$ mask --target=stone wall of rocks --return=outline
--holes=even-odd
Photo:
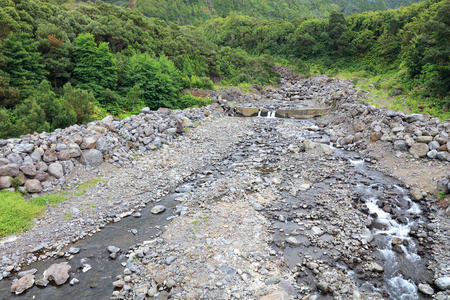
[[[16,187],[23,192],[36,193],[58,190],[65,184],[65,176],[71,172],[76,165],[84,165],[90,168],[96,168],[106,160],[116,166],[126,166],[133,163],[133,153],[151,151],[159,148],[165,144],[170,144],[174,138],[183,133],[186,127],[194,127],[196,122],[200,122],[207,117],[219,115],[218,111],[209,107],[173,111],[168,109],[161,109],[157,111],[151,111],[147,108],[142,109],[141,114],[128,117],[122,120],[109,116],[101,120],[84,125],[74,125],[64,129],[58,129],[51,133],[36,133],[5,140],[0,140],[0,189],[13,191]]]

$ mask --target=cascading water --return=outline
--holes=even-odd
[[[402,198],[404,206],[409,207],[405,212],[406,216],[406,222],[400,222],[392,217],[390,213],[382,209],[378,203],[380,200],[377,195],[373,196],[373,186],[357,185],[361,193],[369,196],[365,204],[369,212],[370,216],[376,217],[376,222],[381,224],[382,229],[372,228],[372,235],[378,242],[380,252],[385,261],[384,268],[384,277],[386,284],[386,289],[390,296],[390,299],[403,300],[415,300],[420,299],[417,286],[411,279],[404,279],[402,268],[409,264],[408,268],[414,271],[415,267],[421,265],[421,258],[417,253],[417,249],[416,244],[410,235],[411,228],[417,224],[415,220],[422,212],[418,204],[411,201],[407,194],[406,190],[396,185],[394,187],[400,195],[404,195]],[[349,160],[358,169],[363,172],[366,167],[364,161],[357,161]]]
[[[270,118],[275,118],[276,112],[277,111],[269,111],[267,117]]]
[[[258,112],[258,117],[261,117],[261,109],[259,109]]]

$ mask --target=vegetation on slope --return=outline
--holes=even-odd
[[[208,41],[192,27],[182,27],[159,20],[145,17],[138,11],[103,3],[73,3],[58,5],[49,0],[0,0],[0,139],[36,131],[47,131],[77,123],[83,123],[94,117],[108,112],[117,115],[125,113],[137,113],[144,105],[156,109],[160,107],[183,108],[206,103],[189,95],[180,95],[181,90],[191,87],[210,88],[214,85],[211,79],[228,81],[232,83],[253,82],[262,84],[280,79],[274,68],[274,59],[268,56],[251,57],[240,49],[221,48]],[[233,57],[234,62],[230,63],[229,57]]]
[[[393,9],[403,6],[408,6],[421,0],[376,0],[372,1],[362,0],[320,0],[308,1],[288,0],[284,1],[276,0],[260,0],[256,1],[248,0],[194,0],[186,1],[164,0],[139,0],[135,1],[109,0],[109,2],[119,5],[125,5],[132,6],[139,10],[147,16],[158,18],[183,24],[193,24],[213,18],[228,16],[231,12],[267,20],[293,20],[301,18],[318,18],[327,17],[333,10],[347,14],[370,11]]]
[[[450,106],[450,39],[450,1],[431,0],[400,9],[378,12],[367,12],[346,17],[340,13],[333,12],[327,20],[310,19],[295,22],[279,21],[266,21],[236,14],[208,21],[202,28],[202,33],[212,42],[220,46],[239,47],[253,54],[265,53],[277,57],[280,61],[294,65],[302,72],[307,73],[315,71],[321,73],[328,72],[334,74],[344,71],[361,73],[370,78],[384,74],[388,74],[391,89],[399,89],[411,93],[423,107],[428,107],[429,111],[445,117]],[[373,82],[376,89],[382,82]]]

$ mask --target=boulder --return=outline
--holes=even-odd
[[[62,165],[59,163],[53,163],[48,166],[48,173],[58,179],[64,176],[64,173]]]
[[[31,288],[34,284],[35,280],[35,276],[33,274],[29,274],[19,279],[12,284],[11,288],[11,292],[16,294],[17,295],[21,294],[22,293],[27,289]]]
[[[419,136],[416,138],[416,142],[421,143],[429,143],[434,139],[430,136]]]
[[[30,180],[26,180],[25,184],[25,188],[26,188],[28,192],[33,193],[37,193],[42,192],[43,188],[40,181],[36,179],[28,179]]]
[[[416,143],[410,147],[409,152],[413,155],[417,155],[418,157],[422,157],[426,156],[429,150],[429,148],[427,144],[423,143]]]
[[[49,174],[45,172],[41,171],[37,171],[35,177],[34,175],[34,179],[41,181],[39,182],[43,182],[47,180],[48,180],[49,176]]]
[[[47,164],[41,161],[42,162],[38,162],[35,166],[37,171],[40,171],[45,172],[49,169],[48,168]]]
[[[91,149],[95,147],[97,142],[97,138],[95,137],[86,137],[88,138],[84,138],[82,144],[81,143],[80,148],[84,150],[85,149]]]
[[[87,130],[92,130],[101,135],[106,135],[107,133],[107,129],[105,127],[99,126],[88,126]]]
[[[41,157],[42,157],[40,153],[36,151],[35,151],[31,153],[30,156],[33,162],[36,163],[41,161]]]
[[[69,148],[68,150],[71,158],[73,158],[80,157],[82,154],[82,152],[79,146],[75,143],[71,143],[70,145],[69,143]]]
[[[57,285],[61,285],[65,283],[69,278],[70,276],[71,266],[67,264],[63,263],[59,263],[61,264],[55,264],[51,265],[48,269],[44,271],[44,277],[48,278],[49,281],[54,281]]]
[[[46,150],[43,157],[43,161],[46,162],[53,162],[58,160],[57,152],[56,151],[52,149],[47,149],[49,150]]]
[[[418,290],[424,294],[428,295],[430,296],[434,294],[434,290],[433,289],[429,284],[419,283],[418,288]]]
[[[356,120],[353,124],[353,128],[355,132],[359,132],[364,131],[366,126],[364,122],[361,120]]]
[[[441,151],[436,153],[438,154],[436,155],[437,159],[441,160],[442,161],[450,161],[450,153],[445,151],[446,152],[442,151]]]
[[[333,154],[333,151],[329,145],[321,144],[313,142],[309,140],[305,140],[303,144],[305,149],[305,151],[316,154],[324,154],[329,155]]]
[[[22,165],[20,168],[21,171],[26,175],[31,177],[35,176],[36,172],[36,167],[33,165]]]
[[[92,167],[96,167],[103,163],[103,155],[99,150],[95,149],[91,149],[87,151],[84,151],[80,159],[80,162],[85,165]]]
[[[6,157],[10,162],[10,163],[19,165],[20,167],[23,163],[23,160],[21,156],[17,153],[11,153]]]
[[[19,165],[15,164],[6,164],[8,165],[4,165],[0,166],[0,176],[17,176],[20,174]]]
[[[413,114],[405,116],[405,118],[404,118],[406,122],[410,123],[418,121],[423,121],[425,120],[425,116],[422,114]]]
[[[58,159],[60,161],[66,161],[70,159],[71,157],[70,151],[68,150],[61,150],[61,151],[57,153]]]
[[[403,140],[397,140],[395,141],[394,142],[394,149],[396,150],[403,151],[407,151],[408,148],[405,141]]]
[[[448,277],[441,277],[435,280],[435,285],[441,290],[449,290],[450,288],[450,277],[446,276]]]
[[[11,177],[9,176],[0,176],[0,189],[8,188],[11,187]]]

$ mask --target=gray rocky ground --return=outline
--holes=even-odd
[[[161,216],[165,221],[160,224],[152,223],[151,234],[142,229],[128,228],[122,240],[134,237],[125,247],[112,244],[103,245],[100,251],[107,261],[121,263],[114,275],[106,278],[108,288],[104,288],[104,298],[127,299],[324,299],[449,299],[448,280],[450,273],[450,224],[446,199],[437,198],[436,185],[450,172],[450,166],[446,158],[449,124],[419,117],[413,120],[403,114],[375,108],[361,103],[366,93],[356,89],[348,82],[322,77],[299,80],[286,75],[282,86],[245,95],[229,91],[219,93],[212,107],[185,121],[186,132],[173,138],[166,130],[184,117],[160,119],[169,125],[153,137],[151,147],[140,152],[110,151],[105,163],[95,167],[74,163],[73,169],[64,176],[64,183],[54,181],[53,189],[67,189],[72,198],[55,207],[50,206],[44,215],[36,220],[33,229],[16,237],[10,237],[0,243],[2,283],[11,286],[11,279],[19,276],[18,271],[33,268],[33,261],[75,262],[77,256],[86,256],[88,245],[71,243],[106,230],[133,217],[139,222]],[[303,107],[335,106],[326,116],[307,121],[303,120],[257,117],[253,118],[233,118],[233,108],[239,100],[244,105],[272,110]],[[77,299],[85,298],[82,289],[100,289],[97,283],[83,282],[82,273],[92,273],[87,256],[81,267],[72,267],[70,285],[61,288],[79,292]],[[383,216],[407,231],[405,235],[384,233]],[[29,282],[42,278],[43,269],[34,274],[23,274],[21,285],[28,288]],[[410,286],[404,282],[398,287],[392,278],[403,278],[415,283],[410,296],[406,295]],[[427,145],[425,155],[409,150],[415,144]],[[387,246],[395,257],[388,261],[382,253]],[[35,287],[25,293],[45,299]],[[128,121],[130,134],[137,119]],[[165,141],[162,145],[154,142],[159,136]],[[405,297],[395,294],[396,287]],[[118,140],[113,145],[125,145]],[[372,207],[371,197],[377,198]]]

